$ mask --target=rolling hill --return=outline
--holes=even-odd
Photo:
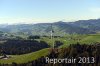
[[[50,35],[51,28],[51,24],[53,24],[52,25],[54,32],[55,35],[63,35],[67,33],[70,34],[76,33],[79,34],[90,34],[99,33],[100,31],[100,19],[92,19],[90,20],[81,20],[73,22],[62,22],[62,21],[51,23],[44,23],[32,24],[24,24],[10,25],[6,25],[2,26],[1,24],[0,28],[0,32],[1,31],[9,33],[13,33],[17,35],[18,34],[33,35]]]

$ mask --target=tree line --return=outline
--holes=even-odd
[[[14,55],[18,55],[16,54],[20,55],[18,54],[24,54],[36,51],[40,50],[44,48],[48,48],[49,46],[46,42],[42,41],[38,42],[40,41],[32,40],[8,40],[2,44],[0,44],[0,52],[1,54]]]

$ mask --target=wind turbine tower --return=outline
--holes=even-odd
[[[53,44],[52,48],[54,49],[54,48],[55,44],[54,46],[53,34],[54,33],[53,28],[51,23],[51,36],[52,46]]]

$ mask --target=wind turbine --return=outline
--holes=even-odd
[[[53,50],[54,48],[55,44],[54,46],[53,34],[54,33],[53,28],[51,23],[51,39],[53,46],[52,45]]]

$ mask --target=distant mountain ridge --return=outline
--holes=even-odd
[[[22,33],[30,35],[49,35],[51,30],[51,24],[52,24],[54,32],[55,35],[59,35],[68,33],[71,34],[75,33],[80,34],[90,34],[99,33],[100,31],[100,19],[92,19],[90,20],[81,20],[73,22],[65,22],[61,21],[53,23],[45,23],[31,24],[24,24],[12,25],[0,26],[0,31],[6,32],[9,33],[16,33],[17,34]]]

